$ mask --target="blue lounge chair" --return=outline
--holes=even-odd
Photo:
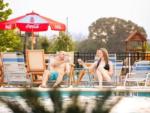
[[[133,68],[131,72],[127,73],[124,81],[124,86],[128,85],[126,84],[129,83],[136,83],[136,86],[140,86],[140,83],[144,83],[144,86],[147,86],[147,84],[150,74],[150,61],[142,60],[140,61],[136,61],[133,66]]]
[[[19,56],[15,53],[2,53],[2,57],[3,69],[4,79],[4,83],[7,83],[8,85],[13,84],[17,84],[15,85],[22,84],[29,84],[30,82],[30,78],[27,78],[27,74],[24,61],[24,57],[23,56]]]

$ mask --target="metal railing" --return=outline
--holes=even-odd
[[[129,62],[130,59],[131,66],[135,61],[140,60],[150,60],[150,52],[144,52],[146,53],[140,52],[136,52],[126,53],[128,52],[120,53],[114,53],[110,52],[110,54],[116,54],[116,59],[119,60],[123,60],[123,61],[127,60]],[[95,53],[85,53],[81,52],[83,53],[79,52],[75,52],[74,55],[74,62],[78,68],[78,66],[79,66],[77,62],[77,59],[80,58],[84,61],[89,61],[92,60],[90,61],[94,60],[95,56]]]

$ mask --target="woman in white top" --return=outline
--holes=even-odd
[[[83,67],[90,69],[94,69],[96,75],[97,75],[99,83],[99,86],[102,86],[102,83],[104,80],[108,82],[111,82],[111,77],[113,73],[113,65],[111,61],[109,61],[108,56],[108,52],[105,48],[101,48],[97,50],[96,56],[97,60],[89,67],[87,67],[85,63],[80,59],[78,59],[79,64],[83,65]]]

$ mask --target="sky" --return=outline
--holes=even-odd
[[[89,32],[88,31],[88,26],[90,26],[92,22],[93,22],[100,18],[105,17],[115,17],[127,20],[130,20],[140,26],[144,27],[148,35],[147,39],[148,37],[150,40],[150,12],[149,14],[150,8],[150,0],[5,0],[3,1],[9,3],[9,7],[13,10],[13,14],[8,18],[10,19],[19,16],[20,16],[33,11],[38,13],[41,15],[45,16],[63,23],[67,25],[69,33],[79,35],[87,36]],[[56,33],[57,34],[59,32],[49,30],[46,32],[42,32],[43,35],[51,35]]]

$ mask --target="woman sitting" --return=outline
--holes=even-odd
[[[99,86],[102,86],[102,82],[104,81],[111,82],[111,77],[113,73],[113,66],[112,62],[108,60],[108,51],[104,48],[100,48],[102,49],[98,49],[97,52],[96,57],[97,55],[97,59],[90,67],[86,67],[88,66],[80,59],[78,59],[78,63],[82,65],[84,68],[93,69],[95,73],[97,76],[99,82]]]

